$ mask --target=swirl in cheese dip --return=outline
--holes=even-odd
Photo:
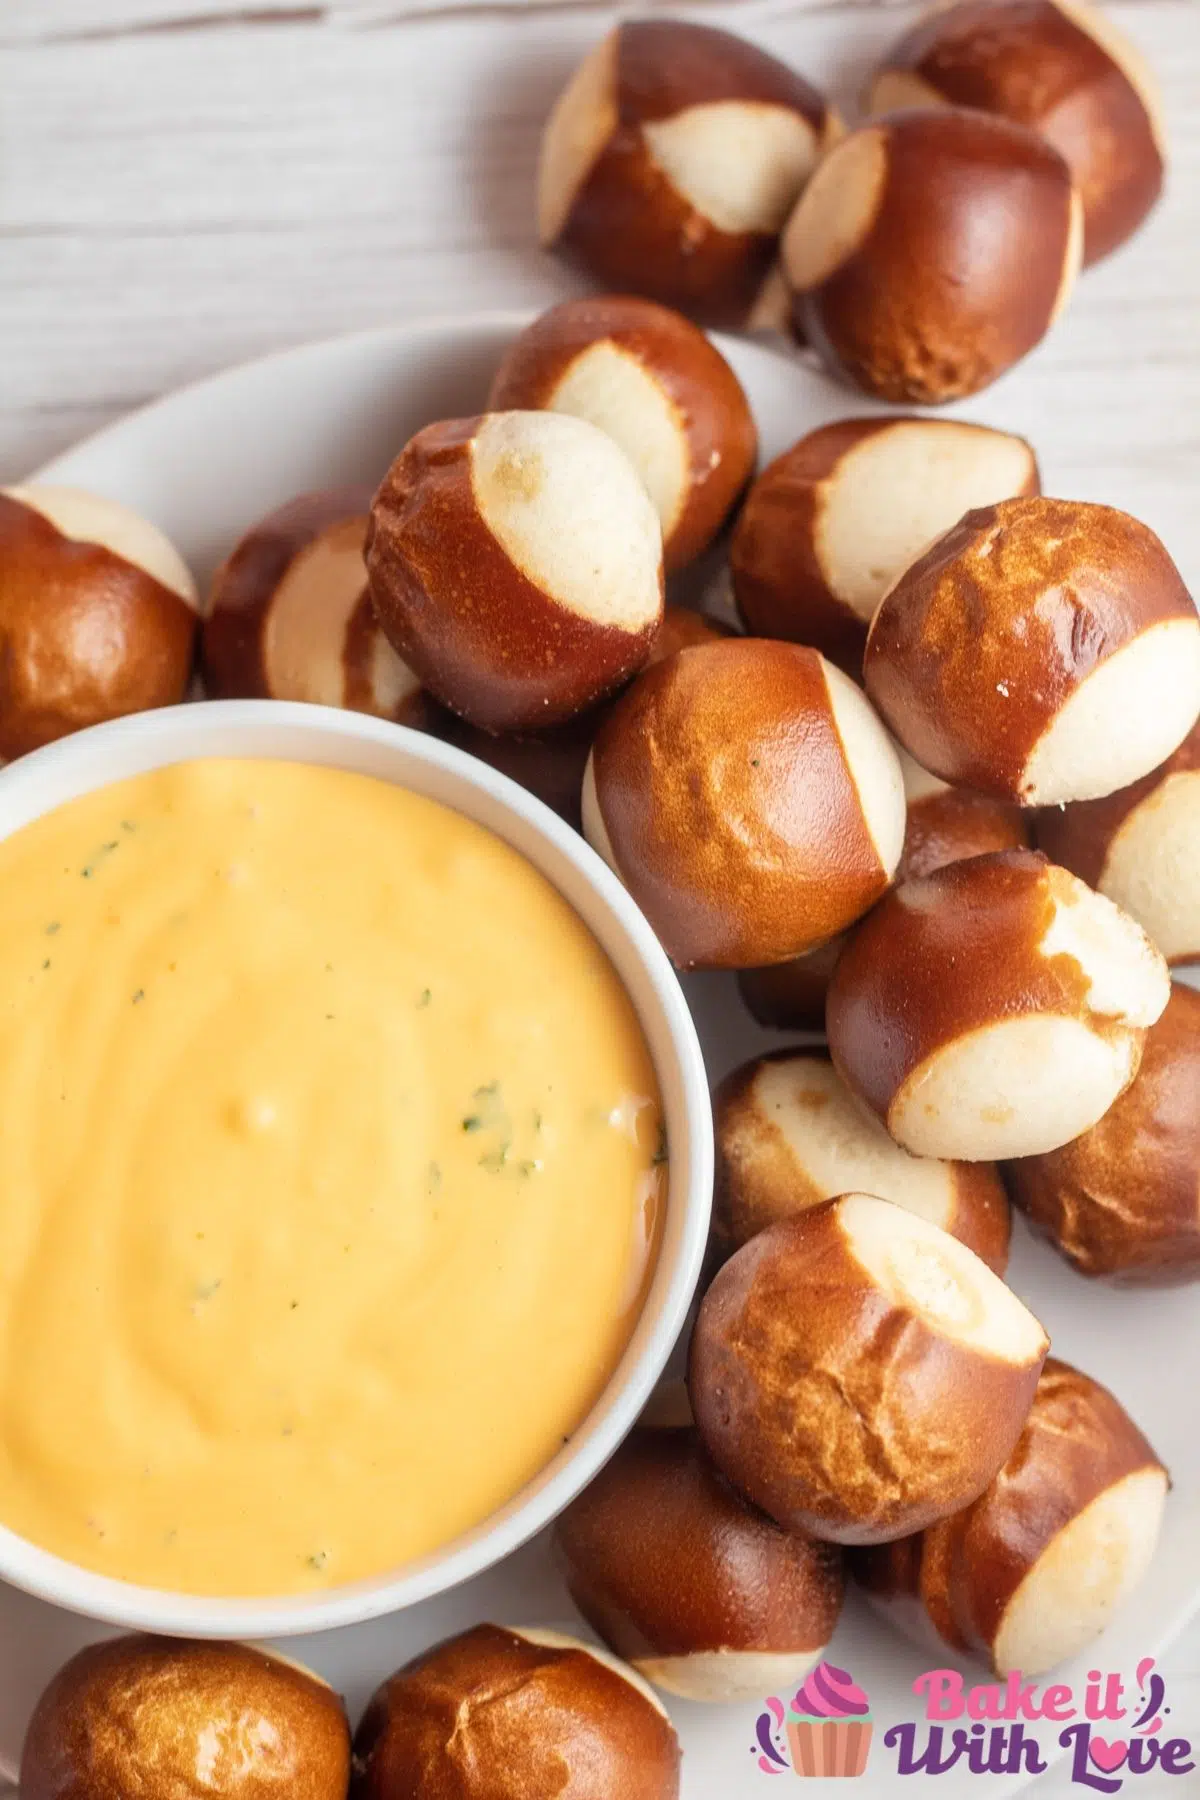
[[[0,1521],[40,1546],[111,1576],[193,1594],[287,1594],[379,1574],[448,1541],[508,1500],[555,1455],[595,1402],[627,1344],[653,1267],[664,1187],[661,1115],[652,1064],[630,1001],[602,950],[558,892],[511,847],[448,808],[367,776],[281,762],[208,760],[157,770],[68,803],[0,844]]]

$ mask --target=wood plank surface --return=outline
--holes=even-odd
[[[607,22],[603,11],[525,9],[513,16],[419,17],[378,29],[346,29],[344,12],[200,28],[54,37],[53,20],[84,16],[84,0],[19,0],[16,23],[36,14],[45,35],[0,49],[0,90],[5,94],[0,190],[0,478],[13,478],[93,426],[165,388],[278,345],[391,319],[544,301],[571,289],[571,278],[533,243],[531,186],[540,123],[567,69]],[[1136,463],[1147,475],[1200,451],[1200,361],[1194,269],[1200,226],[1200,54],[1195,0],[1139,0],[1114,9],[1165,75],[1174,144],[1174,179],[1168,200],[1136,244],[1089,275],[1038,365],[1088,470]],[[804,11],[710,6],[704,16],[736,22],[848,100],[906,13],[883,7]],[[150,0],[96,0],[97,17],[137,15]]]
[[[84,433],[171,386],[282,345],[384,321],[550,301],[576,284],[534,245],[531,186],[540,124],[567,71],[610,20],[609,8],[584,0],[498,4],[474,0],[0,0],[0,480],[16,478]],[[1171,190],[1148,229],[1123,253],[1087,275],[1063,324],[1030,367],[1062,422],[1057,452],[1087,491],[1101,493],[1187,535],[1179,559],[1200,579],[1200,9],[1195,0],[1126,0],[1110,9],[1156,64],[1165,88],[1173,151]],[[892,0],[710,0],[691,12],[742,29],[831,89],[848,109],[876,55],[910,15]],[[1200,1627],[1167,1658],[1179,1726],[1200,1730]],[[1186,519],[1159,521],[1154,510],[1164,489],[1198,495]],[[1200,1792],[1186,1782],[1137,1782],[1137,1794]]]

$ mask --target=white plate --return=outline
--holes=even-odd
[[[410,432],[432,419],[479,410],[501,348],[523,320],[494,315],[418,328],[396,328],[305,347],[233,371],[171,396],[95,437],[41,472],[46,478],[93,488],[142,509],[168,531],[203,579],[248,523],[306,487],[377,479]],[[1010,1280],[1050,1328],[1056,1352],[1111,1385],[1170,1465],[1175,1479],[1162,1546],[1149,1578],[1099,1646],[1055,1678],[1081,1685],[1087,1668],[1131,1670],[1143,1656],[1160,1654],[1200,1606],[1200,1438],[1187,1392],[1188,1371],[1200,1371],[1200,1314],[1193,1290],[1123,1295],[1086,1284],[1017,1226]],[[343,1690],[355,1714],[377,1681],[422,1646],[483,1617],[516,1623],[571,1621],[572,1611],[542,1542],[534,1542],[503,1565],[452,1593],[385,1620],[287,1644]],[[50,1674],[75,1648],[102,1634],[97,1628],[9,1590],[0,1590],[0,1758],[14,1763],[30,1707]],[[931,1661],[877,1624],[851,1601],[830,1654],[868,1690],[877,1722],[872,1766],[859,1794],[906,1793],[892,1754],[880,1742],[888,1725],[915,1717],[911,1683]],[[749,393],[759,423],[764,460],[819,423],[871,409],[806,366],[750,344],[733,340],[722,343]],[[771,1785],[757,1770],[751,1746],[757,1707],[709,1708],[671,1703],[685,1748],[685,1800],[750,1800]],[[1038,387],[1018,373],[957,413],[1024,432],[1037,445],[1048,490],[1121,503],[1121,492],[1089,492],[1055,458],[1055,419],[1037,406]],[[739,1003],[730,977],[695,977],[688,985],[713,1077],[778,1037],[754,1028]],[[1151,522],[1165,532],[1186,574],[1200,559],[1186,470],[1165,477]],[[953,1772],[937,1783],[939,1797],[1013,1793],[1028,1783],[1021,1777],[981,1778]],[[1052,1732],[1040,1732],[1043,1754],[1053,1750]]]

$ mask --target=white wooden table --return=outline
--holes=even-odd
[[[0,0],[0,481],[16,479],[82,434],[167,388],[271,348],[382,321],[547,301],[573,290],[573,280],[533,246],[531,183],[539,126],[568,68],[609,22],[609,8],[582,0],[520,4],[497,0]],[[1198,0],[1125,0],[1111,10],[1155,62],[1165,84],[1175,153],[1169,198],[1136,244],[1089,275],[1037,368],[1063,423],[1055,454],[1086,483],[1159,526],[1193,583],[1200,585],[1200,10]],[[695,15],[742,29],[832,89],[849,107],[874,54],[911,14],[886,0],[710,0]],[[1200,1626],[1165,1663],[1177,1729],[1200,1738]],[[1158,483],[1187,469],[1196,499],[1164,518]],[[1200,1795],[1200,1776],[1130,1784],[1131,1794]],[[1078,1792],[1053,1774],[1039,1792]]]

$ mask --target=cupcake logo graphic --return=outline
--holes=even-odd
[[[868,1698],[848,1672],[822,1661],[810,1673],[787,1705],[777,1697],[769,1698],[756,1726],[756,1750],[759,1768],[768,1774],[784,1773],[788,1768],[801,1777],[857,1777],[865,1771],[873,1733],[873,1723]]]

